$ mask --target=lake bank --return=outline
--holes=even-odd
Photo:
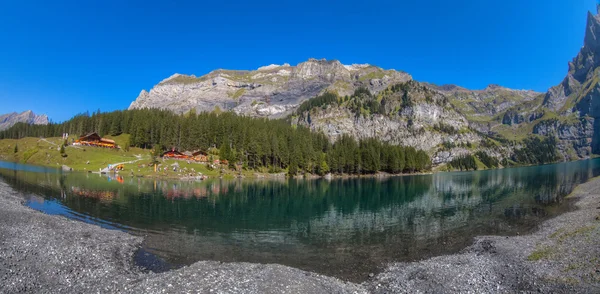
[[[133,256],[143,240],[123,232],[103,229],[97,226],[44,214],[22,206],[23,198],[5,183],[0,181],[0,233],[2,240],[0,251],[0,290],[10,293],[22,290],[33,292],[92,292],[157,292],[164,288],[174,292],[219,290],[223,292],[274,293],[288,292],[319,293],[326,292],[349,293],[372,292],[376,293],[425,291],[442,292],[462,291],[487,292],[537,291],[546,292],[596,292],[600,282],[598,257],[600,253],[597,245],[600,240],[599,224],[600,204],[600,180],[597,178],[580,186],[570,196],[577,201],[577,210],[563,214],[542,224],[539,230],[530,235],[509,237],[488,236],[476,238],[475,243],[458,254],[441,256],[417,262],[391,264],[381,273],[360,284],[344,282],[338,279],[279,265],[264,265],[244,263],[197,262],[187,267],[159,274],[145,273],[134,265]]]
[[[144,177],[156,179],[174,179],[193,180],[199,177],[204,176],[211,178],[271,178],[289,177],[286,170],[281,170],[277,173],[269,173],[267,168],[255,169],[244,169],[240,172],[224,165],[217,165],[210,162],[196,162],[192,160],[159,158],[157,171],[152,163],[152,150],[133,147],[122,149],[67,145],[64,149],[64,154],[59,150],[64,141],[62,138],[41,138],[28,137],[20,139],[0,139],[0,160],[11,162],[44,166],[48,167],[59,168],[66,166],[78,172],[99,172],[107,169],[109,165],[115,166],[123,162],[124,166],[119,175],[126,177]],[[293,178],[362,178],[400,176],[418,174],[427,174],[431,172],[390,174],[381,171],[373,174],[332,174],[328,176],[319,176],[315,174],[300,173]],[[129,135],[114,136],[108,136],[122,146],[129,141]],[[219,155],[210,155],[217,159]]]

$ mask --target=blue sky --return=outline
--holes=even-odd
[[[480,0],[431,1],[337,1],[122,1],[40,1],[0,1],[0,113],[31,109],[37,113],[46,113],[55,121],[62,121],[84,111],[126,109],[142,89],[148,89],[174,72],[201,75],[218,68],[237,69],[252,69],[273,63],[289,63],[294,65],[311,57],[337,59],[346,64],[367,63],[408,72],[417,80],[443,84],[456,84],[475,89],[483,88],[492,83],[514,88],[542,91],[560,82],[567,72],[567,63],[575,56],[582,45],[587,11],[596,11],[595,0],[560,1],[524,0],[484,1]]]

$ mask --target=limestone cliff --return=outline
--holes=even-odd
[[[375,93],[392,84],[411,80],[411,76],[403,72],[392,70],[386,70],[366,64],[362,65],[344,65],[335,60],[330,61],[326,60],[310,59],[295,66],[287,64],[265,66],[253,71],[235,70],[216,70],[206,75],[199,77],[176,74],[162,81],[148,92],[143,90],[135,101],[130,105],[129,109],[144,108],[159,108],[168,109],[181,113],[194,109],[198,111],[211,111],[217,108],[224,110],[231,110],[239,114],[266,117],[280,117],[289,113],[302,102],[326,91],[334,91],[341,95],[351,94],[358,87],[366,87]]]
[[[593,153],[600,152],[600,97],[600,16],[588,13],[587,22],[583,46],[578,54],[569,64],[569,69],[567,75],[561,83],[548,90],[540,106],[522,113],[526,116],[533,117],[528,121],[535,124],[533,130],[534,134],[550,136],[556,136],[559,140],[559,147],[565,159],[587,158]]]
[[[343,98],[340,102],[313,108],[308,111],[298,113],[292,118],[292,123],[305,126],[315,131],[321,131],[334,141],[343,134],[348,134],[358,139],[375,137],[385,142],[407,146],[411,146],[429,152],[435,165],[451,161],[456,155],[469,154],[474,152],[473,146],[479,145],[485,137],[471,129],[468,119],[450,103],[448,97],[441,92],[432,89],[429,85],[413,81],[409,81],[389,88],[376,94],[362,93],[353,95],[348,98]],[[504,148],[479,148],[496,157],[503,158],[509,156],[509,151]]]
[[[386,142],[411,146],[428,151],[432,156],[434,164],[447,162],[457,155],[482,150],[498,159],[509,158],[514,150],[519,148],[524,139],[531,136],[556,136],[558,149],[565,160],[590,157],[592,153],[600,153],[600,16],[589,13],[583,46],[578,54],[569,64],[568,73],[562,82],[543,93],[527,90],[513,90],[493,84],[482,90],[472,90],[453,85],[440,86],[413,81],[409,74],[393,70],[386,70],[367,64],[344,65],[338,61],[311,59],[294,66],[288,64],[265,66],[253,71],[231,70],[217,70],[200,77],[175,74],[161,82],[148,92],[144,90],[131,105],[130,109],[151,107],[168,109],[181,113],[194,109],[198,111],[211,111],[217,108],[233,111],[242,115],[275,118],[292,115],[292,123],[306,126],[316,131],[322,131],[334,141],[342,134],[349,134],[356,138],[376,137]],[[297,112],[303,102],[326,92],[337,93],[339,102]],[[354,95],[356,89],[367,89],[366,95]]]

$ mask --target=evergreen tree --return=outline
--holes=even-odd
[[[43,125],[33,125],[19,123],[6,130],[0,132],[0,139],[9,138],[17,139],[25,137],[60,137],[64,132],[85,134],[101,129],[114,135],[120,133],[129,134],[129,142],[124,142],[122,147],[125,151],[129,147],[154,148],[157,157],[159,151],[173,148],[183,151],[203,150],[227,160],[233,165],[240,161],[244,166],[254,169],[266,168],[271,171],[290,170],[292,175],[301,172],[324,174],[329,172],[350,174],[363,173],[374,173],[379,171],[400,172],[412,172],[429,168],[429,159],[425,153],[417,153],[414,148],[383,144],[374,138],[359,141],[348,135],[342,135],[333,145],[323,133],[313,132],[303,126],[294,127],[284,120],[270,120],[238,116],[230,112],[224,112],[218,115],[214,113],[198,113],[190,112],[185,115],[178,115],[169,111],[156,109],[139,109],[101,113],[97,112],[78,114],[68,121]],[[360,90],[356,93],[365,99],[372,97],[366,90]],[[335,98],[322,98],[328,103],[337,103],[337,95],[326,95]]]

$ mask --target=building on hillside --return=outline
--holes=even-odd
[[[112,140],[100,137],[97,133],[90,133],[82,136],[73,143],[73,145],[77,145],[90,146],[96,147],[113,148],[119,148],[116,144],[114,140]]]
[[[186,155],[174,149],[172,149],[172,150],[164,152],[161,156],[162,158],[173,159],[189,159],[189,156]]]
[[[209,160],[208,155],[206,152],[202,151],[197,151],[193,153],[192,156],[195,161],[200,162],[207,163]]]

